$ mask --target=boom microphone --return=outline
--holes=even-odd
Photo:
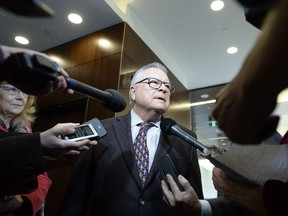
[[[104,91],[98,89],[81,82],[74,80],[76,79],[68,78],[66,81],[68,88],[74,89],[73,90],[86,95],[95,99],[101,102],[105,108],[106,108],[113,112],[118,112],[123,111],[126,107],[126,102],[124,96],[117,91],[113,89],[108,89]]]
[[[183,140],[187,142],[197,149],[201,151],[204,155],[208,153],[207,150],[208,152],[207,146],[201,143],[193,137],[180,128],[175,121],[169,118],[165,118],[161,120],[160,127],[163,132],[169,135],[174,135]]]

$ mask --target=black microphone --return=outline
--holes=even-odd
[[[169,118],[163,118],[161,121],[160,126],[161,130],[165,133],[169,135],[174,135],[183,140],[187,142],[197,149],[201,151],[202,153],[206,154],[208,150],[206,146],[187,133],[179,127],[175,121]]]
[[[9,71],[9,75],[6,79],[10,83],[16,86],[22,90],[27,93],[34,92],[41,92],[48,82],[54,80],[57,76],[59,72],[59,66],[57,62],[52,61],[46,57],[41,55],[35,54],[31,56],[29,54],[22,52],[24,53],[15,53],[10,55],[5,62],[5,68]],[[113,89],[108,89],[104,91],[95,88],[84,83],[82,83],[71,78],[67,78],[66,81],[68,87],[80,93],[84,94],[93,98],[101,102],[104,106],[106,108],[113,112],[118,112],[123,111],[126,107],[126,102],[124,96],[117,91]]]
[[[68,78],[66,81],[68,88],[74,89],[73,90],[86,95],[95,99],[101,102],[105,108],[106,108],[113,112],[118,112],[123,111],[126,107],[126,102],[124,96],[117,91],[113,89],[108,89],[104,91],[98,89],[81,82],[74,80],[76,79]]]

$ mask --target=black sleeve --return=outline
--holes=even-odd
[[[1,135],[0,140],[0,172],[1,170],[0,180],[9,180],[30,177],[44,172],[44,167],[43,160],[42,149],[40,141],[40,133],[34,133],[32,134],[27,134],[15,135],[8,137],[7,138],[8,134]]]
[[[275,1],[276,0],[238,0],[244,7],[244,11],[246,20],[255,27],[260,29],[268,11],[269,11]]]
[[[240,2],[243,6],[248,7],[254,7],[252,8],[258,7],[258,8],[268,5],[266,4],[270,4],[276,1],[274,0],[238,0],[238,2]]]
[[[238,205],[233,202],[221,197],[221,198],[210,199],[206,200],[209,202],[212,209],[212,212],[213,216],[257,216],[247,209]]]

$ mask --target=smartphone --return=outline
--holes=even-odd
[[[106,130],[105,129],[102,125],[99,119],[95,118],[93,119],[88,121],[76,127],[75,128],[75,133],[69,135],[65,135],[64,138],[66,140],[75,141],[79,141],[84,139],[97,140],[101,138],[107,134]]]
[[[167,179],[166,174],[170,174],[173,178],[177,185],[180,191],[184,191],[184,189],[180,183],[178,179],[178,175],[177,170],[176,170],[174,165],[169,155],[167,154],[160,158],[158,162],[158,163],[162,178],[170,189],[170,186]]]

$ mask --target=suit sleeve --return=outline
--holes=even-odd
[[[26,134],[14,136],[6,137],[8,136],[0,136],[0,171],[1,169],[0,181],[5,180],[13,180],[21,178],[25,178],[30,177],[34,175],[37,175],[44,172],[44,166],[43,162],[42,149],[40,141],[40,133],[35,133],[31,134]]]

